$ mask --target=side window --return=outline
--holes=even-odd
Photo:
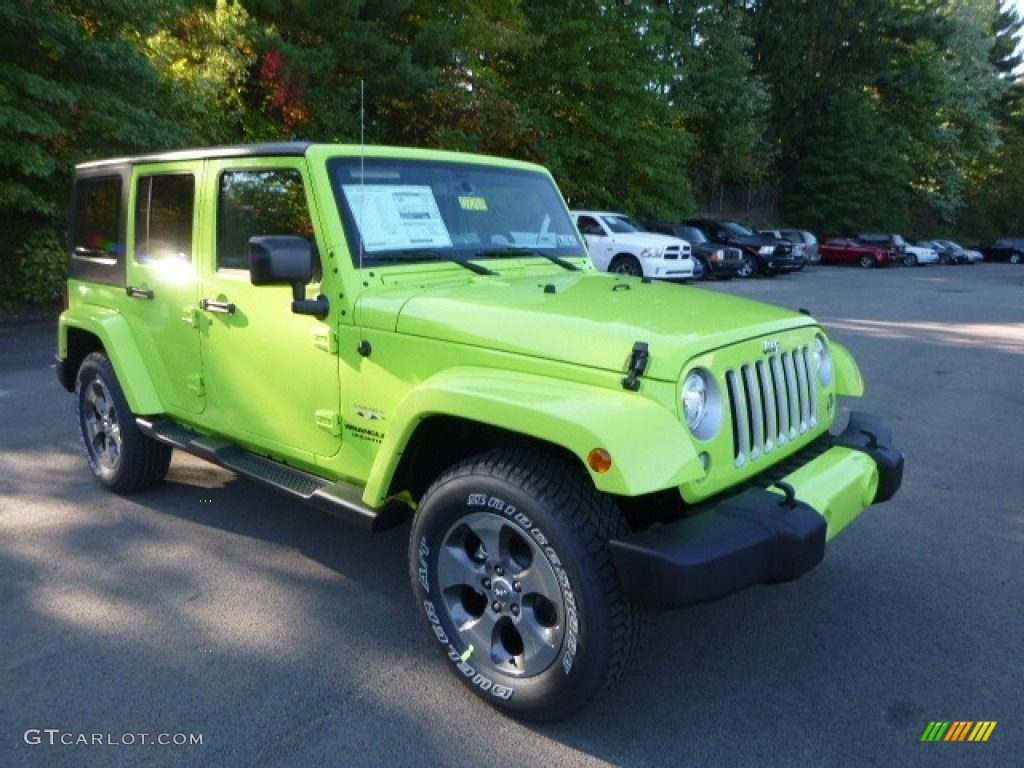
[[[578,220],[578,228],[580,232],[586,235],[603,235],[604,231],[598,222],[590,216],[581,216]]]
[[[193,216],[195,197],[195,177],[190,174],[164,174],[139,177],[137,184],[134,217],[134,251],[136,261],[141,262],[168,259],[191,261],[192,253]]]
[[[122,251],[120,219],[120,210],[122,190],[122,180],[120,176],[79,179],[76,184],[73,214],[72,253],[73,258],[100,259],[112,264]]]
[[[224,172],[220,177],[218,197],[217,224],[217,269],[248,269],[248,244],[251,237],[270,235],[292,235],[306,238],[316,252],[313,227],[301,174],[296,169],[277,169],[273,170],[244,170]]]
[[[69,238],[68,276],[73,279],[87,280],[112,285],[125,285],[124,244],[125,222],[122,209],[123,192],[125,188],[122,174],[113,174],[81,176],[75,179],[73,186]]]

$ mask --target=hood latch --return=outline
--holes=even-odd
[[[638,379],[646,370],[649,357],[648,345],[646,342],[638,341],[634,343],[628,365],[627,376],[621,380],[623,388],[632,391],[638,391],[640,386]]]

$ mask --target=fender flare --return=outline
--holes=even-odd
[[[156,414],[164,412],[164,406],[150,378],[137,343],[125,318],[114,310],[90,306],[86,312],[67,310],[59,317],[58,356],[66,361],[71,352],[69,336],[76,331],[95,337],[110,360],[132,412],[136,414]],[[76,370],[68,373],[72,383],[77,375]],[[76,360],[76,367],[82,361]]]
[[[856,397],[863,396],[865,389],[864,381],[856,360],[844,346],[830,339],[829,344],[833,362],[837,394],[841,396]]]
[[[679,486],[705,474],[691,437],[676,415],[655,400],[637,393],[596,387],[523,373],[460,366],[438,373],[407,394],[398,407],[370,473],[362,500],[374,507],[385,501],[390,481],[396,471],[403,451],[421,422],[432,415],[453,415],[522,434],[562,447],[574,454],[588,471],[598,491],[633,496]],[[586,459],[593,448],[604,448],[612,455],[612,469],[599,475],[589,468]]]

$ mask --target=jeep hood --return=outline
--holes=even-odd
[[[365,327],[616,372],[624,371],[635,341],[647,342],[650,354],[647,377],[674,381],[692,356],[748,339],[815,324],[810,317],[782,308],[692,287],[589,272],[580,274],[545,275],[519,278],[483,277],[441,287],[397,286],[372,289],[359,299],[356,321]]]

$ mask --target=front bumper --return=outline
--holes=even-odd
[[[755,585],[793,580],[808,572],[823,560],[826,542],[870,505],[888,500],[898,491],[902,481],[904,456],[892,443],[891,431],[878,417],[854,411],[845,430],[833,439],[833,447],[774,484],[782,493],[754,487],[710,504],[697,514],[668,524],[658,524],[610,541],[614,563],[626,594],[637,603],[655,608],[671,608],[718,599]]]
[[[691,259],[681,260],[642,259],[644,275],[654,279],[692,279],[694,274],[694,263]]]
[[[743,265],[743,258],[739,258],[720,261],[708,261],[709,274],[716,277],[734,277],[738,275]]]

